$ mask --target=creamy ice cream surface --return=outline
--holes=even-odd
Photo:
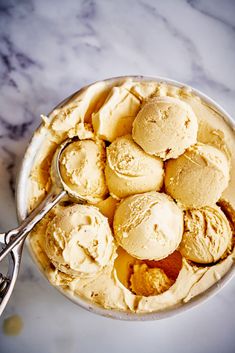
[[[132,124],[135,117],[137,113],[140,108],[140,99],[130,91],[133,86],[132,82],[127,82],[118,87],[114,87],[111,91],[103,105],[98,111],[92,115],[92,122],[94,129],[95,133],[100,137],[108,141],[112,142],[116,137],[124,135],[130,133],[132,128]]]
[[[107,149],[107,162],[105,171],[107,184],[111,195],[119,199],[124,198],[130,195],[142,192],[151,191],[153,190],[158,191],[162,187],[164,171],[163,166],[163,162],[160,158],[148,155],[135,143],[130,135],[126,135],[116,139]]]
[[[219,207],[215,205],[212,207],[208,206],[198,209],[193,209],[185,211],[184,222],[185,222],[183,239],[180,246],[180,250],[183,256],[188,259],[200,263],[204,263],[204,264],[216,262],[222,257],[231,244],[232,238],[232,231],[230,227],[229,222],[224,214]]]
[[[88,201],[85,206],[65,198],[34,228],[30,235],[30,245],[37,261],[51,283],[74,300],[79,299],[102,308],[141,314],[160,311],[183,305],[218,282],[234,266],[235,188],[235,133],[221,114],[189,89],[151,80],[121,79],[99,82],[81,90],[47,116],[43,116],[43,124],[34,135],[42,141],[35,157],[28,183],[28,210],[32,210],[47,194],[52,184],[50,173],[51,162],[56,148],[67,138],[76,138],[63,151],[60,161],[60,170],[67,187],[81,195]]]
[[[177,98],[169,97],[157,97],[147,101],[143,106],[133,123],[133,139],[148,153],[152,155],[158,156],[164,159],[175,158],[184,152],[187,147],[196,143],[198,126],[197,118],[190,105]]]
[[[181,240],[183,232],[183,214],[181,210],[170,197],[163,193],[150,192],[131,196],[123,200],[117,208],[115,213],[113,225],[115,238],[120,245],[129,253],[133,256],[140,259],[158,260],[168,256],[177,248]]]
[[[95,203],[105,198],[107,194],[107,188],[104,175],[105,159],[105,153],[104,144],[102,141],[83,140],[79,141],[73,142],[62,151],[60,162],[60,169],[61,175],[68,188],[72,190],[74,194],[80,195],[92,203]]]
[[[230,164],[225,154],[218,149],[212,146],[203,144],[197,144],[187,149],[179,158],[167,162],[166,167],[165,185],[167,193],[169,194],[186,208],[195,208],[214,204],[217,202],[228,185],[230,176]]]
[[[116,250],[112,233],[106,218],[94,207],[76,204],[78,205],[69,206],[59,210],[55,216],[48,224],[46,229],[45,246],[45,250],[47,255],[50,259],[55,267],[66,274],[83,276],[95,273],[110,262]]]
[[[159,268],[150,268],[145,264],[138,264],[133,266],[133,273],[130,278],[131,289],[135,294],[140,295],[146,296],[157,295],[162,293],[169,289],[174,282],[169,278],[167,276],[163,270]]]

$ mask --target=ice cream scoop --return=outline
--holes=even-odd
[[[146,153],[135,143],[130,135],[126,135],[118,138],[107,148],[107,162],[105,170],[106,179],[109,190],[112,195],[117,198],[123,198],[133,194],[145,192],[154,190],[159,191],[163,183],[163,177],[164,173],[163,166],[163,162],[159,157],[151,156]]]
[[[46,234],[46,243],[45,248],[48,256],[57,269],[65,273],[72,275],[88,275],[97,272],[103,267],[109,263],[116,250],[112,233],[106,217],[105,217],[93,206],[75,204],[64,208],[48,223]]]
[[[116,239],[119,244],[129,253],[133,256],[140,259],[160,260],[173,252],[178,246],[181,240],[183,231],[183,214],[181,210],[177,205],[170,197],[163,193],[153,192],[146,193],[129,196],[120,203],[115,212],[113,226]]]
[[[165,185],[167,193],[179,202],[186,208],[196,208],[208,205],[213,205],[218,201],[222,193],[228,185],[230,168],[228,159],[223,152],[212,146],[199,143],[185,150],[185,153],[175,160],[171,160],[166,163],[165,176]]]
[[[186,103],[177,98],[169,97],[155,97],[145,103],[135,119],[133,123],[132,135],[135,142],[143,148],[146,153],[160,157],[165,160],[171,158],[176,158],[184,152],[186,148],[196,143],[198,127],[197,119],[191,107]]]
[[[190,209],[185,211],[184,220],[184,232],[181,244],[180,245],[180,253],[186,258],[195,262],[204,264],[211,263],[218,261],[228,248],[231,243],[232,233],[229,223],[225,215],[218,206],[214,205],[213,207],[207,206],[197,209]]]
[[[62,143],[60,144],[54,154],[51,165],[51,171],[52,187],[45,199],[32,211],[18,227],[5,233],[0,234],[0,262],[8,255],[10,254],[9,259],[9,269],[7,277],[0,274],[0,316],[3,311],[11,295],[18,275],[24,241],[28,234],[43,217],[62,199],[68,194],[73,199],[80,203],[87,203],[87,198],[69,188],[63,179],[60,172],[60,160],[63,150],[75,140],[71,139],[67,139]]]
[[[108,191],[106,186],[104,173],[105,159],[105,147],[103,142],[99,140],[94,141],[92,140],[80,140],[71,143],[62,151],[60,161],[60,169],[61,175],[68,188],[73,191],[73,192],[83,196],[91,203],[95,203],[103,199]]]

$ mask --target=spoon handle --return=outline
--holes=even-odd
[[[66,191],[64,190],[57,191],[52,188],[51,192],[48,195],[39,205],[39,206],[35,208],[23,222],[20,226],[4,234],[4,243],[1,239],[1,242],[6,244],[2,251],[0,253],[0,263],[4,258],[4,257],[10,253],[14,247],[18,245],[21,241],[25,239],[28,234],[34,227],[53,207],[66,195]]]
[[[0,317],[4,310],[11,296],[18,275],[20,264],[23,242],[17,246],[13,249],[9,255],[9,263],[8,272],[6,276],[4,276],[0,271]]]

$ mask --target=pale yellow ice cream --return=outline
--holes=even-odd
[[[137,258],[142,259],[154,259],[158,260],[167,256],[177,248],[181,240],[183,231],[183,214],[181,210],[171,198],[164,193],[152,192],[130,196],[122,201],[115,212],[113,225],[115,237],[117,241],[128,253]]]
[[[157,97],[151,99],[144,104],[133,123],[133,128],[132,132],[133,138],[146,152],[152,155],[158,156],[164,159],[176,158],[184,152],[186,148],[196,143],[198,127],[197,119],[192,109],[188,104],[177,98],[169,97]]]
[[[147,296],[157,295],[162,293],[169,289],[169,287],[173,284],[173,280],[167,277],[167,276],[163,270],[159,268],[150,268],[145,264],[138,264],[133,266],[133,273],[130,278],[130,287],[133,292],[138,295]]]
[[[107,149],[107,162],[105,172],[107,185],[111,195],[119,199],[124,198],[130,195],[154,190],[159,191],[162,186],[164,173],[163,166],[163,162],[160,158],[148,155],[135,143],[130,135],[126,135],[116,139]]]
[[[209,288],[224,276],[234,265],[235,253],[233,240],[222,256],[216,263],[204,264],[197,263],[180,256],[178,250],[161,260],[140,260],[123,251],[125,256],[120,256],[122,247],[118,246],[118,258],[115,249],[112,254],[102,257],[110,259],[93,265],[89,257],[84,256],[84,264],[78,264],[80,256],[70,257],[69,252],[76,253],[77,246],[71,244],[71,249],[65,250],[65,260],[63,254],[63,248],[66,243],[61,242],[61,236],[57,237],[55,243],[61,245],[61,253],[52,243],[51,252],[48,252],[47,240],[47,229],[54,218],[59,216],[64,208],[68,203],[62,200],[35,228],[30,235],[30,245],[37,261],[51,283],[74,300],[83,300],[90,305],[100,306],[115,311],[122,311],[140,313],[147,313],[161,311],[177,306],[181,306]],[[47,117],[43,116],[43,123],[36,133],[37,143],[40,142],[40,147],[35,157],[27,188],[29,212],[45,197],[51,187],[50,172],[50,166],[53,155],[59,144],[69,137],[76,137],[96,141],[100,138],[105,140],[112,141],[118,137],[131,133],[133,121],[141,108],[151,97],[174,98],[188,104],[196,115],[198,123],[197,141],[217,148],[225,154],[231,164],[230,179],[227,188],[223,191],[220,201],[223,200],[223,211],[234,225],[235,215],[235,144],[234,131],[220,112],[193,93],[190,89],[152,81],[141,81],[137,79],[118,79],[113,81],[99,82],[87,87],[74,95],[70,100],[55,110]],[[133,266],[145,263],[150,270],[157,268],[162,270],[168,278],[174,282],[168,289],[161,293],[147,296],[134,294],[130,287],[130,278],[133,273]],[[109,218],[110,228],[113,228],[113,218],[118,202],[108,195],[104,200],[100,199],[97,205],[102,213]],[[145,269],[143,277],[141,271],[136,271],[137,278],[142,277],[144,282],[151,277]],[[155,213],[150,208],[142,213],[145,219]],[[107,227],[99,226],[103,229],[99,236],[103,245],[103,230]],[[148,281],[151,287],[160,282]],[[167,212],[161,212],[163,221]],[[63,263],[60,268],[56,267],[59,263]],[[165,239],[161,246],[164,250]],[[115,243],[112,239],[113,246],[116,250]],[[163,111],[164,118],[168,113]],[[167,151],[165,145],[162,152]],[[70,266],[74,267],[70,273]]]
[[[137,97],[136,95],[132,94],[130,90],[133,85],[129,81],[118,87],[114,87],[110,92],[105,102],[102,106],[97,112],[92,115],[92,122],[94,130],[97,136],[103,139],[112,142],[118,137],[130,133],[132,129],[132,124],[135,117],[140,108],[141,101]]]
[[[102,141],[82,140],[80,141],[73,142],[64,149],[61,155],[60,162],[60,170],[63,180],[72,192],[87,199],[90,203],[95,203],[105,198],[108,191],[106,186],[104,173],[105,159],[105,150]]]
[[[113,236],[107,220],[95,207],[77,204],[60,209],[56,215],[49,222],[46,229],[45,246],[46,253],[56,268],[65,273],[75,276],[89,275],[98,272],[112,260],[116,249]]]
[[[231,245],[232,233],[229,223],[225,215],[218,206],[214,205],[213,207],[208,206],[198,209],[186,210],[184,217],[184,232],[180,248],[181,254],[186,258],[195,262],[205,264],[215,262],[219,260],[229,247]]]
[[[185,207],[188,208],[196,208],[208,205],[213,205],[218,201],[229,182],[229,177],[230,167],[229,162],[225,154],[213,146],[202,144],[197,144],[187,149],[185,153],[175,160],[171,160],[166,163],[165,178],[165,182],[166,192],[170,195]]]

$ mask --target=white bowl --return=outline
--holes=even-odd
[[[217,293],[226,285],[233,276],[235,272],[235,266],[233,265],[227,273],[217,282],[204,292],[193,298],[188,303],[182,303],[178,305],[162,311],[140,314],[129,312],[124,312],[116,310],[105,309],[91,302],[81,298],[72,296],[68,293],[57,287],[56,288],[65,296],[76,304],[92,312],[106,317],[110,317],[115,319],[135,321],[140,320],[158,320],[172,316],[194,307],[203,302]],[[34,160],[35,157],[43,141],[43,135],[34,133],[25,153],[18,178],[16,195],[17,211],[19,222],[21,222],[27,217],[27,194],[24,190],[28,190],[27,185]],[[197,90],[182,83],[172,80],[166,78],[158,77],[132,76],[124,76],[107,79],[108,82],[113,83],[122,79],[131,78],[135,80],[142,81],[140,80],[149,81],[164,82],[179,87],[188,87],[198,96],[220,113],[228,124],[235,130],[235,125],[231,116],[217,103],[206,95]],[[31,256],[36,264],[45,276],[45,274],[34,254],[31,248],[29,240],[27,240],[26,243],[30,251]],[[53,109],[58,108],[66,103],[88,86],[76,92],[64,100]],[[40,125],[36,131],[40,130]]]

